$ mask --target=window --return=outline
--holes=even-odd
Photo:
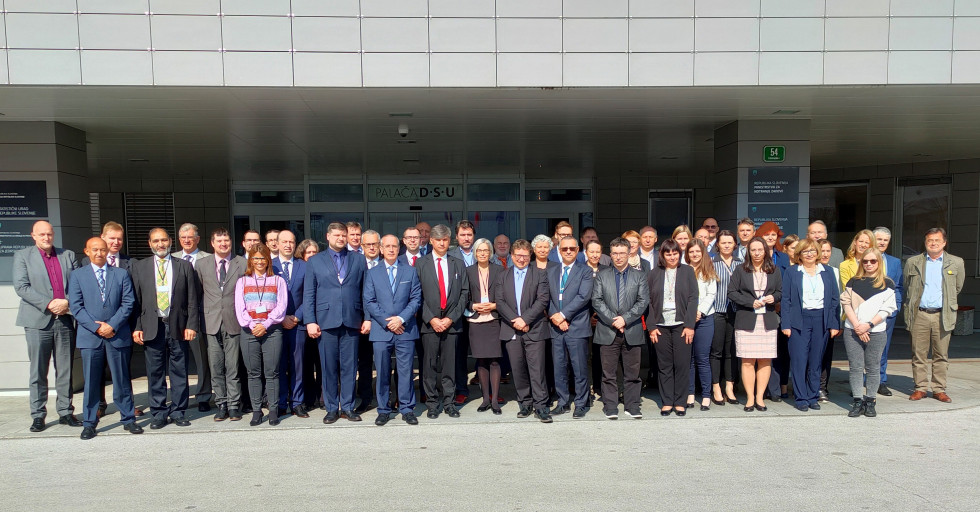
[[[950,200],[949,200],[951,180],[948,176],[939,178],[909,179],[899,181],[902,203],[901,257],[904,262],[908,257],[921,253],[924,249],[923,242],[926,231],[937,226],[949,231]]]
[[[576,188],[574,189],[526,189],[525,194],[525,200],[528,202],[534,202],[575,201],[592,201],[592,188]]]
[[[470,211],[467,218],[475,225],[475,239],[486,238],[492,242],[497,235],[501,234],[507,235],[513,241],[520,237],[520,212],[516,211]]]
[[[355,221],[362,224],[365,224],[364,216],[363,212],[319,212],[310,214],[310,220],[311,224],[310,237],[317,242],[321,242],[325,240],[326,230],[328,225],[333,222],[340,222],[345,223],[351,221]],[[383,235],[385,232],[374,228],[365,227],[364,229],[374,229]]]
[[[659,240],[669,239],[676,227],[682,225],[692,226],[693,214],[693,191],[687,190],[668,190],[664,191],[650,190],[649,197],[650,225],[656,228]]]
[[[811,186],[810,193],[809,215],[810,221],[821,219],[827,224],[828,232],[828,238],[834,246],[846,252],[856,232],[868,228],[868,186],[865,182],[855,184],[840,184]]]
[[[472,183],[467,185],[467,201],[516,201],[520,200],[520,183]]]
[[[124,198],[126,247],[130,256],[134,258],[145,258],[151,256],[152,252],[147,242],[150,230],[157,227],[166,229],[172,240],[175,247],[179,247],[176,241],[173,193],[125,193]]]
[[[241,204],[258,203],[262,203],[266,204],[271,203],[275,204],[290,203],[304,204],[305,199],[302,191],[235,191],[235,202]]]
[[[310,202],[362,202],[364,198],[363,184],[309,184],[309,190]]]

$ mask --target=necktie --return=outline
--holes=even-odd
[[[445,282],[445,277],[442,268],[441,262],[442,258],[436,258],[436,264],[438,277],[438,281],[440,296],[440,308],[444,310],[447,305],[447,296]]]
[[[165,291],[160,291],[160,287],[165,287],[167,283],[166,277],[167,273],[167,262],[165,259],[157,260],[157,267],[158,265],[156,283],[158,289],[157,294],[157,303],[158,309],[162,312],[167,310],[170,306],[170,302],[169,293]]]
[[[619,281],[618,291],[618,295],[617,299],[619,307],[622,307],[625,302],[626,286],[626,270],[618,273],[618,277],[617,281]]]
[[[338,278],[342,280],[344,276],[342,274],[342,255],[339,253],[335,253],[333,256],[333,260],[335,264],[337,271]]]
[[[97,270],[97,278],[100,289],[100,292],[103,303],[105,300],[106,282],[104,277],[105,269],[101,268]]]
[[[418,258],[418,256],[412,256],[411,263],[412,266],[414,267]]]
[[[563,296],[563,292],[566,286],[568,274],[570,267],[566,265],[563,269],[563,272],[561,278],[560,284],[559,303],[559,308],[563,307],[562,306]]]
[[[193,257],[190,255],[186,255],[182,258],[186,261],[190,263],[193,261]]]
[[[506,257],[498,257],[498,259],[503,267],[506,269],[507,267],[507,261]]]
[[[524,269],[519,269],[516,271],[515,294],[518,315],[522,315],[522,310],[521,306],[524,283],[525,278],[526,274],[526,268]]]
[[[378,260],[370,260],[372,261],[368,261],[367,265],[369,270],[374,268],[378,263]]]
[[[289,266],[291,262],[283,262],[283,272],[286,283],[290,283],[290,275]]]
[[[395,276],[394,272],[395,268],[394,266],[390,266],[388,267],[389,279],[389,283],[393,293],[395,290]]]
[[[222,289],[226,280],[227,274],[226,263],[227,263],[225,259],[220,260],[219,275],[219,285]]]
[[[108,262],[110,266],[116,266],[116,257],[115,255],[111,255],[109,256],[108,257]]]

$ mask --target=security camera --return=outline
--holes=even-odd
[[[405,123],[400,123],[398,127],[398,133],[400,137],[404,138],[408,136],[409,132],[409,128],[407,124]]]

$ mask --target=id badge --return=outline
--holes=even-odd
[[[259,314],[262,314],[267,312],[267,310],[265,306],[261,306],[261,305],[257,307],[256,306],[255,312]]]
[[[161,285],[156,287],[157,294],[158,293],[168,293],[170,292],[170,288],[165,285]]]
[[[489,303],[489,297],[487,296],[482,296],[481,298],[481,302],[484,303]]]
[[[763,314],[766,312],[766,308],[764,305],[763,307],[757,308],[754,310],[756,314]]]

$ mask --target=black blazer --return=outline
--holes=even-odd
[[[752,304],[757,298],[755,293],[752,274],[745,272],[743,266],[739,265],[732,274],[728,289],[728,298],[735,306],[736,313],[734,325],[735,329],[740,330],[751,331],[755,329],[756,317]],[[767,304],[764,316],[765,330],[777,330],[779,326],[779,317],[775,310],[776,306],[780,304],[782,293],[782,286],[781,275],[778,268],[772,273],[767,275],[767,282],[764,295],[772,295],[774,299],[773,304]]]
[[[198,330],[201,326],[197,287],[197,280],[193,266],[180,258],[171,257],[173,272],[169,325],[172,338],[183,340],[183,330],[188,329]],[[131,264],[131,271],[133,275],[134,289],[139,305],[137,312],[134,331],[143,331],[145,340],[151,340],[157,337],[157,320],[159,316],[156,297],[156,269],[155,258],[151,256]]]
[[[514,289],[515,285],[515,280],[513,268],[509,268],[501,272],[495,293],[495,300],[501,320],[500,340],[510,340],[516,333],[512,326],[511,322],[520,316],[529,327],[529,331],[523,334],[528,340],[537,341],[550,339],[550,332],[547,319],[547,308],[549,304],[550,296],[546,270],[537,268],[532,264],[527,267],[521,299],[521,315],[517,314],[517,301]]]
[[[471,288],[470,293],[471,297],[467,306],[467,310],[474,303],[482,299],[480,295],[479,264],[477,263],[466,268],[467,278]],[[489,267],[488,300],[492,302],[495,300],[495,294],[500,276],[506,270],[501,266],[490,263]],[[480,315],[470,310],[470,317],[475,318]],[[490,313],[495,318],[500,318],[497,310]]]
[[[699,295],[698,285],[693,268],[687,265],[682,264],[677,267],[675,286],[675,319],[682,322],[684,327],[694,329],[696,324],[697,310]],[[658,265],[647,274],[650,302],[649,310],[646,319],[648,330],[663,322],[664,283],[666,270]]]
[[[444,277],[450,281],[446,310],[440,310],[440,293],[438,283],[438,274],[435,264],[435,256],[431,253],[417,260],[415,268],[420,281],[422,292],[421,318],[420,333],[423,334],[435,332],[430,323],[433,318],[449,318],[454,322],[446,332],[451,333],[459,333],[463,326],[463,312],[467,308],[470,294],[465,264],[461,259],[446,255],[449,275]]]

